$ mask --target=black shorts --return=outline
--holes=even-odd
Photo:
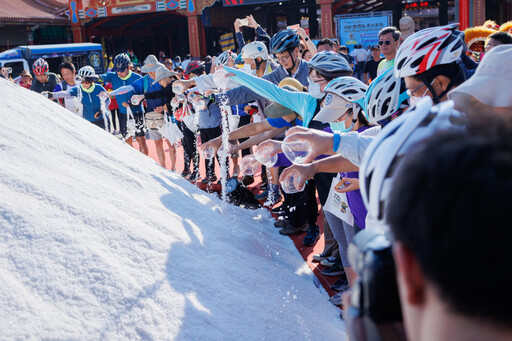
[[[142,113],[133,113],[134,116],[136,128],[135,137],[143,137],[145,136],[146,128],[144,122],[144,114]],[[123,137],[126,138],[127,136],[127,125],[126,127],[127,119],[127,114],[122,114],[122,112],[119,116],[119,118],[120,130]]]

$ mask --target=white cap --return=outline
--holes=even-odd
[[[349,102],[337,95],[328,92],[324,100],[323,107],[315,117],[314,120],[323,122],[325,123],[330,122],[334,122],[340,117],[345,114],[347,110],[353,107],[353,103]]]
[[[163,79],[177,75],[177,73],[173,71],[168,70],[165,66],[161,65],[163,66],[158,67],[155,72],[155,79],[153,83],[154,84],[155,84],[161,80]]]
[[[145,59],[143,67],[141,68],[141,72],[146,73],[151,72],[155,72],[160,66],[164,66],[163,64],[158,61],[157,57],[151,54],[150,54]]]

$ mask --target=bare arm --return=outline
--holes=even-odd
[[[298,30],[297,28],[297,32],[301,38],[305,43],[308,50],[314,55],[318,52],[317,51],[316,47],[312,41],[307,35],[304,29],[303,28],[299,28]]]
[[[267,120],[263,121],[249,124],[241,127],[235,130],[229,134],[229,139],[232,140],[250,137],[264,132],[274,128],[269,124]]]
[[[312,179],[316,173],[327,173],[350,172],[357,171],[360,169],[348,160],[344,158],[340,155],[334,155],[329,157],[319,160],[313,162],[309,164],[297,165],[293,165],[285,169],[280,176],[280,181],[284,180],[290,172],[295,171],[299,172],[299,182],[296,188],[301,188],[307,180]]]
[[[253,146],[274,137],[280,134],[285,131],[287,127],[282,127],[284,128],[272,128],[272,129],[256,135],[251,137],[247,140],[235,146],[237,151],[238,150],[242,150]]]

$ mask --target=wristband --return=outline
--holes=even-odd
[[[341,135],[336,133],[335,133],[333,137],[333,151],[336,152],[339,148],[341,140]]]

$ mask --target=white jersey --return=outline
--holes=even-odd
[[[77,110],[77,106],[81,105],[81,99],[77,97],[73,97],[69,98],[65,98],[63,99],[64,103],[64,107],[70,111],[80,116],[81,116],[81,111]],[[60,87],[62,92],[63,91],[69,91],[74,88],[80,86],[80,82],[76,81],[74,86],[71,86],[63,81],[58,84]]]

